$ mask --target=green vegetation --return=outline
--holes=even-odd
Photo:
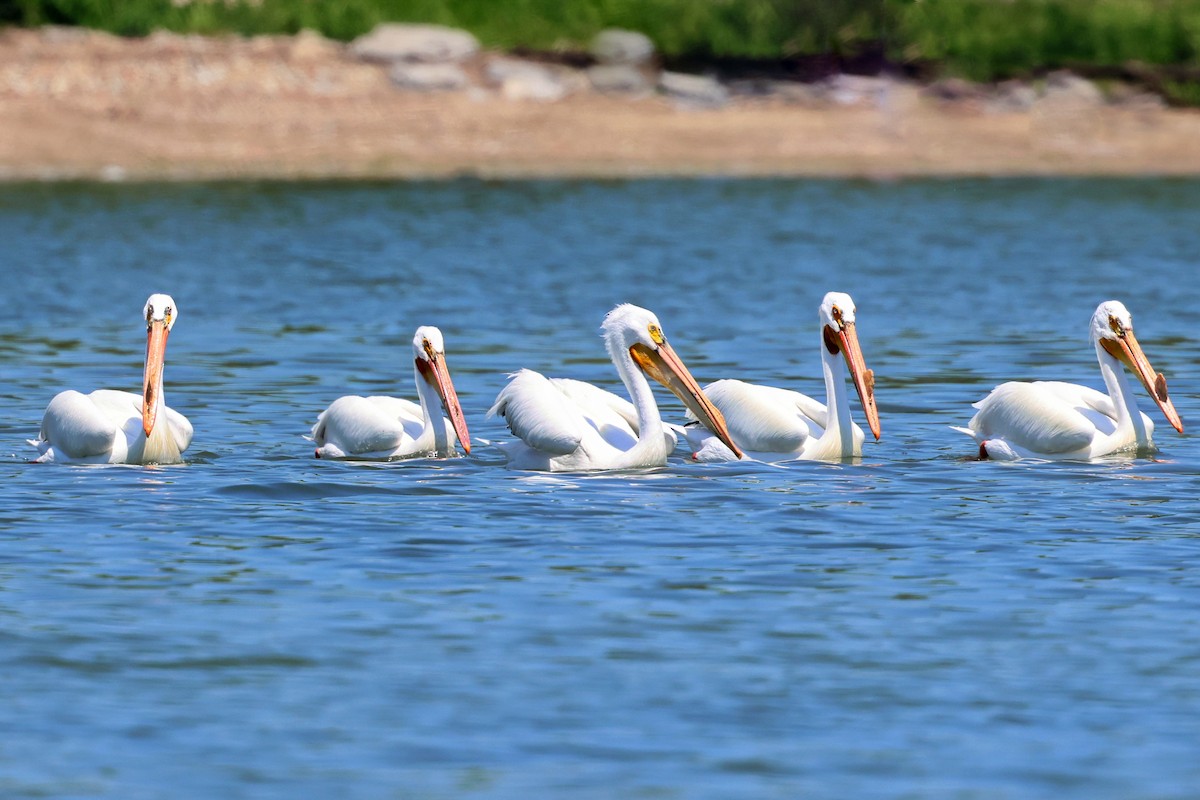
[[[830,52],[882,37],[886,10],[879,0],[194,0],[177,6],[169,0],[0,0],[0,20],[23,25],[64,24],[97,28],[124,35],[145,35],[158,27],[181,32],[214,33],[228,31],[244,34],[291,33],[307,27],[344,41],[366,32],[382,21],[430,22],[460,27],[472,31],[485,45],[503,48],[523,47],[547,50],[581,46],[604,27],[623,27],[646,32],[664,53],[671,55],[771,58],[786,54]]]
[[[1107,67],[1138,63],[1152,65],[1200,65],[1200,3],[1195,0],[926,0],[896,6],[896,36],[892,43],[902,58],[936,61],[960,76],[984,81],[1023,75],[1038,70],[1066,67]]]
[[[1200,107],[1200,80],[1173,80],[1169,79],[1161,82],[1159,88],[1166,100],[1174,105]]]
[[[882,45],[893,61],[934,65],[943,72],[979,80],[994,80],[1062,67],[1116,68],[1131,63],[1188,68],[1169,77],[1175,97],[1191,98],[1200,93],[1200,0],[190,0],[0,0],[0,23],[81,25],[125,35],[144,35],[159,27],[180,32],[292,33],[307,27],[345,41],[386,20],[440,23],[469,29],[487,46],[548,50],[579,49],[599,30],[613,25],[647,33],[667,57],[776,59],[815,54],[847,55]]]

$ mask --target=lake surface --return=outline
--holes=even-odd
[[[0,794],[6,797],[676,798],[797,797],[1120,798],[1194,797],[1200,784],[1200,448],[1191,432],[1200,424],[1199,181],[985,180],[892,182],[705,181],[360,184],[18,185],[0,186],[0,366]],[[506,471],[492,441],[508,433],[484,414],[510,371],[523,366],[620,390],[597,333],[604,312],[625,300],[655,309],[673,346],[701,382],[735,376],[822,396],[816,308],[826,290],[852,292],[865,359],[875,371],[884,438],[857,464],[693,464],[679,450],[666,468],[628,473],[550,476]],[[970,419],[971,404],[1002,379],[1063,379],[1103,388],[1087,328],[1097,303],[1123,299],[1154,368],[1163,371],[1189,434],[1176,435],[1143,392],[1162,452],[1090,463],[978,463],[970,440],[947,427]],[[196,426],[188,464],[170,468],[28,465],[44,406],[59,389],[140,388],[146,296],[169,291],[180,306],[167,354],[166,398]],[[471,458],[384,463],[317,462],[305,435],[321,409],[342,393],[413,395],[410,340],[418,324],[438,324],[476,446]],[[683,416],[677,399],[658,392],[667,419]]]

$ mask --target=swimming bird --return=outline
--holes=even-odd
[[[41,452],[37,462],[156,464],[177,464],[193,438],[193,427],[187,418],[165,405],[163,382],[165,351],[169,333],[178,317],[178,307],[169,295],[153,294],[147,300],[143,312],[147,328],[147,343],[142,394],[115,390],[97,390],[86,395],[74,390],[66,390],[56,395],[46,408],[38,438],[29,442]]]
[[[465,418],[446,365],[443,335],[437,327],[423,326],[416,329],[412,343],[414,359],[414,380],[420,404],[405,399],[382,396],[342,396],[320,414],[311,432],[317,445],[315,458],[365,458],[378,459],[423,456],[454,456],[456,440],[470,454],[471,444]],[[432,415],[434,407],[440,407],[449,419]]]
[[[1141,450],[1152,447],[1153,421],[1139,410],[1122,366],[1128,366],[1135,373],[1174,428],[1181,433],[1184,427],[1169,397],[1164,375],[1154,372],[1134,334],[1132,316],[1122,303],[1111,299],[1100,304],[1091,318],[1090,333],[1108,394],[1081,385],[1049,381],[1003,383],[972,407],[979,409],[967,426],[953,428],[972,437],[979,445],[980,457],[1007,461],[1027,456],[1048,459],[1088,459],[1115,452]]]
[[[856,307],[848,293],[828,292],[818,308],[821,353],[827,401],[826,406],[799,392],[732,379],[719,380],[705,387],[705,392],[724,415],[733,439],[743,447],[747,457],[768,461],[793,460],[833,460],[860,456],[865,436],[860,427],[852,421],[842,362],[844,360],[875,439],[880,439],[880,425],[874,392],[874,373],[866,367],[857,336],[855,319]],[[696,461],[720,461],[732,459],[732,453],[705,429],[692,422],[684,429]]]
[[[607,314],[601,327],[606,349],[633,403],[583,381],[551,379],[525,368],[512,375],[487,415],[503,417],[518,441],[500,443],[510,469],[556,471],[624,469],[665,465],[676,443],[675,435],[663,423],[646,375],[650,375],[672,391],[733,453],[741,453],[730,437],[721,413],[713,406],[666,339],[656,315],[635,305],[621,304]]]

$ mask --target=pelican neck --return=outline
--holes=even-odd
[[[831,353],[826,345],[822,326],[821,349],[823,370],[826,389],[827,409],[826,428],[820,439],[825,443],[839,438],[841,455],[851,455],[854,451],[853,426],[850,415],[849,397],[844,376],[842,360],[839,353]]]
[[[417,452],[436,450],[438,454],[447,454],[452,450],[445,424],[438,424],[442,420],[439,412],[436,421],[432,410],[440,407],[440,400],[435,389],[423,376],[418,366],[418,359],[414,357],[414,382],[422,412],[422,430],[415,443]]]
[[[1136,398],[1121,362],[1105,350],[1098,339],[1094,342],[1100,369],[1110,398],[1113,402],[1117,416],[1117,430],[1132,430],[1138,443],[1144,445],[1150,441],[1150,435],[1146,428],[1145,421],[1137,406]]]
[[[660,412],[657,406],[652,390],[644,373],[635,364],[628,348],[623,343],[616,346],[609,346],[610,356],[635,408],[638,422],[638,442],[626,452],[621,461],[627,460],[633,463],[642,463],[638,455],[645,451],[653,451],[665,449],[665,436]],[[663,453],[664,460],[667,454]]]

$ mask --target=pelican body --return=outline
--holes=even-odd
[[[518,441],[500,443],[510,469],[569,471],[626,469],[665,465],[678,440],[672,430],[663,423],[646,375],[650,375],[672,391],[732,452],[741,453],[731,439],[723,419],[667,341],[656,315],[643,308],[623,303],[607,314],[601,327],[606,349],[633,402],[581,381],[548,378],[529,369],[514,373],[487,414],[502,416]]]
[[[865,436],[861,428],[851,420],[850,402],[843,369],[843,359],[876,441],[880,438],[880,425],[874,393],[874,373],[866,367],[857,336],[855,320],[856,307],[850,295],[831,291],[824,297],[819,310],[822,361],[827,400],[827,406],[799,392],[730,379],[720,380],[705,387],[705,392],[723,414],[733,437],[744,449],[747,457],[765,461],[801,460],[835,460],[860,456]],[[721,461],[733,458],[733,453],[707,431],[692,423],[685,428],[695,461]]]
[[[318,418],[311,432],[317,445],[315,458],[348,458],[381,459],[432,456],[446,457],[456,455],[456,442],[469,454],[471,445],[465,418],[446,365],[442,332],[437,327],[423,326],[416,330],[412,344],[414,359],[414,379],[419,402],[384,396],[343,396],[334,401]],[[432,416],[435,408],[444,411],[448,418]]]
[[[972,437],[978,443],[980,457],[1009,461],[1024,457],[1083,460],[1118,452],[1152,449],[1153,420],[1140,411],[1123,366],[1133,371],[1176,431],[1183,432],[1183,425],[1168,395],[1165,377],[1154,371],[1135,337],[1130,313],[1122,303],[1112,300],[1099,304],[1091,320],[1090,332],[1108,394],[1080,385],[1061,382],[1008,382],[1000,385],[972,407],[979,409],[966,427],[953,428]]]
[[[145,464],[179,464],[194,435],[192,425],[184,416],[165,405],[163,376],[167,338],[178,316],[178,307],[169,295],[152,294],[142,310],[148,330],[142,394],[116,390],[97,390],[87,395],[74,390],[63,391],[52,399],[44,414],[38,438],[29,442],[41,452],[36,462],[51,462]]]

